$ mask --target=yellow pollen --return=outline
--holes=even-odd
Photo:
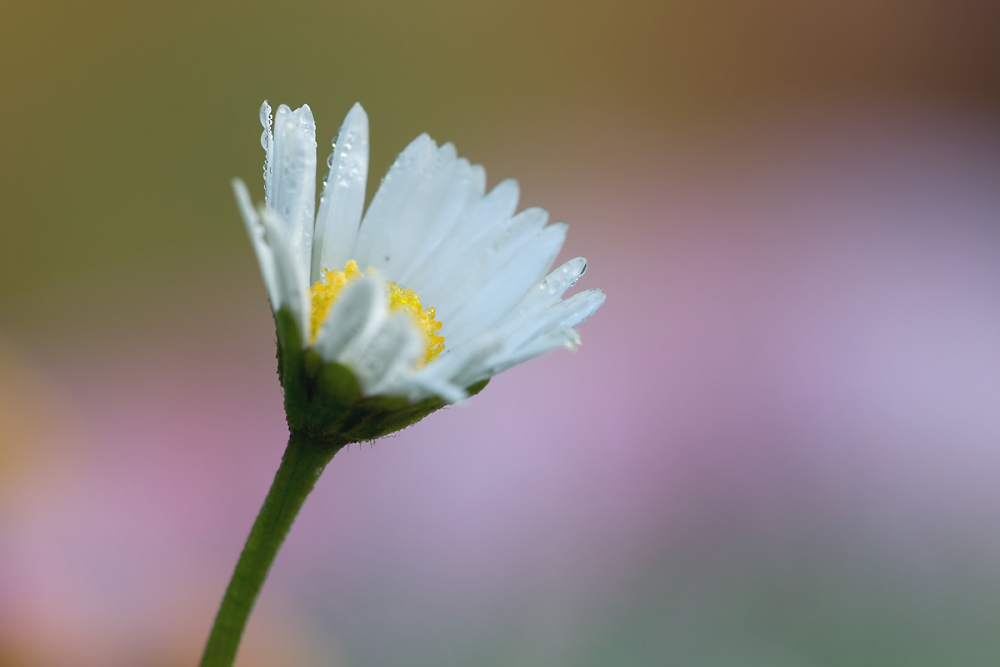
[[[425,333],[425,357],[417,363],[421,366],[435,357],[444,349],[444,338],[437,333],[443,324],[435,320],[435,308],[423,308],[419,297],[412,289],[406,289],[392,282],[386,282],[391,310],[406,312],[413,320],[418,329]],[[311,287],[310,344],[314,342],[321,323],[343,287],[356,280],[363,279],[366,274],[361,272],[355,260],[349,260],[342,271],[324,269],[321,273],[321,279]],[[369,268],[366,275],[375,275],[375,269]]]

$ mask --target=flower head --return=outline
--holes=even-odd
[[[413,423],[435,409],[479,391],[494,374],[557,347],[575,348],[580,340],[574,328],[597,310],[606,297],[596,289],[561,298],[586,270],[584,258],[573,259],[549,273],[566,235],[566,223],[547,224],[547,212],[535,207],[515,213],[519,194],[515,180],[504,181],[486,193],[484,168],[457,157],[453,144],[439,145],[422,134],[399,155],[364,212],[369,150],[367,114],[357,103],[347,114],[331,153],[317,213],[315,209],[316,153],[315,126],[310,108],[278,107],[272,129],[270,105],[263,103],[260,116],[263,129],[265,204],[255,207],[243,181],[233,181],[237,201],[260,264],[278,329],[279,369],[290,427],[348,442],[375,438]]]

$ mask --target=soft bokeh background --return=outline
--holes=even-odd
[[[372,185],[407,142],[423,130],[487,167],[491,183],[518,176],[525,205],[542,205],[572,226],[564,257],[587,255],[591,268],[580,287],[605,289],[609,302],[581,331],[585,344],[575,356],[561,351],[497,377],[483,394],[387,440],[338,453],[294,527],[252,616],[238,665],[684,666],[993,665],[1000,663],[1000,4],[974,0],[553,2],[426,0],[154,3],[43,0],[6,4],[0,24],[0,70],[5,136],[0,176],[0,666],[167,666],[195,664],[235,559],[279,461],[285,437],[269,307],[227,183],[238,174],[260,190],[259,103],[311,104],[318,121],[321,159],[351,103],[362,101],[372,123]]]

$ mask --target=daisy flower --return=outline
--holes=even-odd
[[[484,169],[458,157],[452,143],[440,146],[423,134],[402,151],[363,213],[368,165],[368,118],[359,104],[350,109],[335,143],[318,208],[315,213],[316,142],[314,121],[309,107],[278,107],[272,130],[270,105],[261,107],[265,191],[264,204],[255,207],[243,181],[233,181],[238,205],[260,264],[277,327],[279,378],[284,389],[289,441],[273,483],[248,538],[218,612],[201,661],[201,667],[231,667],[247,620],[275,557],[296,516],[328,462],[345,444],[378,438],[415,423],[434,410],[480,391],[494,374],[550,350],[580,344],[574,327],[593,314],[606,298],[596,289],[562,299],[587,268],[581,257],[548,272],[566,237],[565,223],[548,224],[547,212],[534,207],[517,213],[518,186],[506,180],[487,193]]]
[[[547,211],[535,207],[516,212],[519,195],[517,182],[506,179],[487,193],[485,169],[458,157],[451,142],[438,146],[426,133],[416,138],[396,159],[364,212],[369,153],[368,117],[357,103],[347,114],[328,160],[318,212],[315,205],[317,146],[311,108],[279,106],[272,126],[270,105],[265,101],[260,110],[264,163],[264,204],[255,206],[243,181],[234,180],[236,199],[259,262],[278,327],[280,370],[290,427],[331,434],[349,442],[377,437],[404,427],[444,404],[460,401],[480,389],[496,373],[558,347],[574,348],[581,342],[574,328],[597,310],[606,296],[596,288],[561,299],[586,270],[586,260],[578,257],[549,272],[566,236],[566,223],[548,224]]]

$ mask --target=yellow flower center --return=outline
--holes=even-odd
[[[392,282],[386,282],[391,311],[407,313],[413,320],[418,329],[425,334],[425,357],[418,362],[418,367],[435,358],[444,348],[444,338],[436,334],[443,324],[435,320],[435,308],[423,308],[419,297],[412,289],[406,289]],[[310,345],[314,342],[321,323],[343,287],[356,280],[364,279],[366,274],[361,272],[355,260],[349,260],[343,271],[323,269],[321,277],[311,288]],[[369,268],[367,275],[375,275],[375,269]]]

